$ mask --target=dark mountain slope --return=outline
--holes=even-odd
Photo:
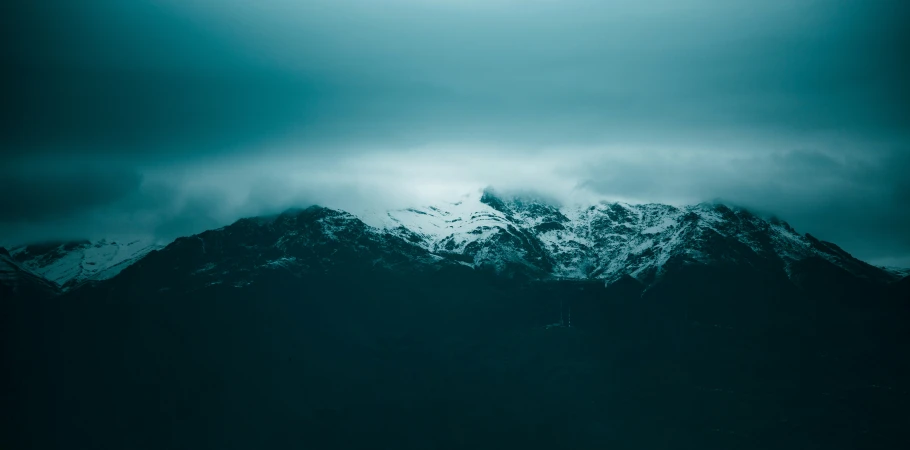
[[[317,207],[269,218],[242,220],[228,227],[179,240],[136,263],[111,280],[42,302],[16,301],[8,342],[10,393],[11,448],[693,448],[903,448],[910,444],[910,367],[907,356],[907,304],[898,297],[903,281],[886,285],[856,275],[823,257],[794,261],[786,271],[718,232],[701,234],[700,247],[728,257],[701,262],[682,254],[664,262],[662,275],[649,283],[626,275],[605,286],[603,280],[543,280],[469,266],[434,254],[395,233],[380,233],[348,214]]]

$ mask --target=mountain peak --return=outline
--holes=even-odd
[[[481,195],[480,202],[490,206],[491,207],[496,210],[505,213],[508,211],[504,201],[495,192],[491,187],[488,187],[483,190]]]
[[[9,254],[23,269],[43,278],[65,290],[89,281],[97,281],[110,278],[151,251],[161,247],[150,239],[104,239],[96,241],[83,240],[59,242],[47,242],[16,247],[10,250]]]
[[[809,234],[801,235],[780,218],[763,219],[744,209],[715,202],[686,206],[601,202],[591,205],[562,205],[531,194],[503,195],[489,187],[452,203],[444,202],[429,206],[354,215],[344,211],[314,205],[286,210],[278,214],[240,219],[230,226],[179,239],[167,248],[168,254],[180,254],[178,268],[208,261],[189,273],[208,273],[215,266],[224,267],[218,274],[239,270],[245,274],[276,267],[286,270],[330,270],[337,260],[365,259],[371,267],[456,265],[542,279],[602,280],[608,284],[630,278],[649,287],[675,268],[694,265],[737,265],[775,272],[790,278],[805,265],[800,262],[813,258],[867,280],[884,283],[897,279],[898,273],[866,264],[832,243],[822,241]],[[15,248],[6,253],[20,267],[48,280],[65,290],[89,281],[108,279],[161,246],[142,240],[105,240],[46,243]]]
[[[529,196],[505,196],[489,187],[482,191],[479,200],[390,211],[369,222],[378,229],[416,243],[432,254],[456,255],[469,266],[522,267],[548,277],[579,279],[599,278],[611,282],[627,275],[644,282],[652,282],[661,277],[670,261],[692,264],[742,264],[772,267],[789,274],[792,263],[811,257],[818,257],[862,277],[881,280],[893,278],[892,274],[860,262],[839,248],[796,233],[789,225],[779,219],[765,220],[746,209],[715,202],[679,207],[655,203],[636,205],[618,202],[589,205],[562,206]]]

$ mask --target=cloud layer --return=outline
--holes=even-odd
[[[131,2],[101,0],[87,3],[26,2],[13,6],[3,19],[14,75],[4,88],[0,185],[0,244],[101,234],[153,234],[167,238],[221,225],[239,217],[312,202],[351,209],[405,206],[433,201],[485,186],[538,192],[566,201],[620,200],[686,203],[719,199],[783,217],[800,229],[837,242],[864,259],[910,266],[910,219],[906,210],[910,192],[904,173],[910,171],[910,64],[910,6],[900,1],[616,1],[332,0],[241,2],[150,0]]]

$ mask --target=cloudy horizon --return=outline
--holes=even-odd
[[[237,218],[314,204],[349,210],[406,207],[444,201],[483,187],[535,193],[563,202],[623,201],[686,204],[717,200],[781,218],[874,264],[910,267],[910,117],[910,6],[901,1],[819,0],[714,1],[464,0],[272,0],[259,2],[190,0],[95,1],[90,3],[18,2],[2,20],[12,76],[4,88],[0,190],[0,246],[59,239],[144,235],[168,239],[226,225]]]

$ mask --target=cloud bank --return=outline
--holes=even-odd
[[[484,186],[536,192],[567,202],[605,200],[680,203],[721,200],[787,219],[798,229],[838,243],[861,258],[881,263],[910,265],[910,186],[904,174],[910,170],[910,62],[910,6],[900,1],[615,1],[333,0],[238,2],[147,0],[129,2],[101,0],[87,3],[20,2],[2,20],[14,78],[4,86],[0,188],[0,245],[95,235],[145,234],[169,238],[223,225],[239,217],[315,203],[347,209],[402,207],[450,198]]]

